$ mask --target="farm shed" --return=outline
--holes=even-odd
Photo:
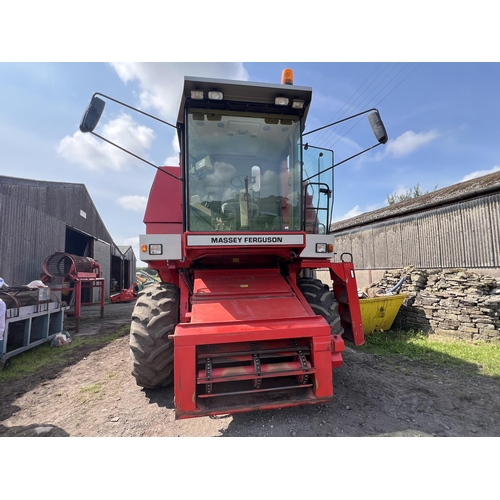
[[[124,289],[128,289],[136,280],[135,276],[136,272],[136,258],[132,246],[118,246],[117,249],[119,253],[119,256],[112,256],[113,275],[116,279],[115,291],[118,292]]]
[[[124,254],[114,242],[99,214],[84,184],[44,181],[0,176],[0,276],[11,286],[20,286],[41,278],[42,265],[46,258],[57,252],[64,252],[80,256],[94,258],[101,266],[102,275],[105,279],[105,299],[109,297],[111,279],[117,280],[119,286],[124,284],[123,264],[126,259],[129,276],[134,276],[136,259],[131,248]],[[122,270],[116,273],[115,268]]]
[[[500,277],[500,171],[453,185],[418,197],[332,224],[331,228],[334,234],[337,257],[346,252],[352,254],[358,278],[358,285],[363,286],[380,279],[386,270],[413,266],[419,269],[433,269],[464,268],[485,274]]]

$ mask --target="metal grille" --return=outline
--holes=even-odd
[[[91,273],[94,267],[93,260],[88,258],[65,253],[57,253],[47,257],[43,265],[44,272],[48,275],[54,277],[64,277],[74,275],[79,272],[87,273]]]

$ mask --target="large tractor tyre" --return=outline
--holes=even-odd
[[[312,278],[298,278],[297,283],[298,287],[315,313],[324,317],[329,325],[333,335],[343,335],[344,330],[341,324],[341,319],[338,310],[338,303],[333,293],[328,286],[318,279]]]
[[[138,385],[145,388],[153,389],[169,386],[173,381],[174,353],[173,340],[169,339],[179,321],[179,290],[175,285],[168,283],[154,283],[146,285],[139,294],[132,315],[132,320],[130,332],[130,354],[132,362],[132,374],[135,378]]]

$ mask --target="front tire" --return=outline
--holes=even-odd
[[[341,319],[338,310],[338,303],[333,293],[328,286],[318,279],[312,278],[298,278],[297,283],[298,287],[315,313],[324,317],[330,327],[332,335],[343,335],[344,330],[341,324]]]
[[[165,387],[173,383],[174,351],[173,341],[167,337],[173,334],[176,326],[179,321],[179,289],[171,283],[155,283],[147,285],[139,294],[133,313],[130,334],[130,354],[132,362],[132,374],[135,378],[138,386],[151,389]]]

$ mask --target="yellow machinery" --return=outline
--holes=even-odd
[[[405,294],[397,294],[364,299],[360,299],[361,312],[364,334],[369,334],[378,331],[386,331],[390,329],[404,300],[409,295]]]

